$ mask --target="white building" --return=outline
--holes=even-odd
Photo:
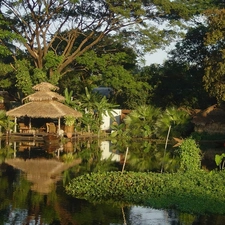
[[[111,131],[111,125],[114,123],[120,124],[121,122],[121,114],[122,110],[120,109],[115,109],[111,112],[113,116],[112,119],[106,112],[106,115],[103,115],[103,124],[101,126],[101,130],[107,131]]]

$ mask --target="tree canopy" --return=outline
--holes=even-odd
[[[219,8],[223,5],[217,4],[214,8],[206,10],[203,14],[200,22],[196,22],[193,27],[189,28],[185,36],[185,38],[176,44],[176,48],[170,53],[171,59],[181,64],[186,63],[188,67],[192,68],[192,72],[191,77],[196,77],[200,81],[201,79],[202,86],[199,82],[199,88],[204,87],[205,91],[212,97],[217,99],[217,103],[221,104],[225,99],[225,86],[224,82],[225,78],[224,67],[225,69],[224,52],[225,47],[224,43],[224,39],[225,35],[224,30],[225,25],[224,21],[225,17],[225,10]],[[199,93],[204,97],[204,92],[203,90]],[[190,70],[188,70],[187,77]],[[193,71],[197,71],[194,74]]]
[[[213,9],[215,10],[210,10],[205,13],[207,20],[208,30],[205,36],[205,46],[210,49],[210,56],[205,59],[205,73],[203,79],[205,86],[206,90],[213,96],[217,98],[218,103],[221,103],[225,101],[225,43],[224,45],[225,38],[225,34],[224,30],[225,26],[225,9]]]
[[[160,25],[164,21],[179,21],[180,18],[189,18],[193,13],[193,3],[189,3],[187,8],[185,4],[179,1],[171,1],[167,0],[161,1],[156,0],[148,1],[143,1],[139,0],[133,1],[127,0],[123,1],[101,0],[96,1],[84,0],[66,0],[62,1],[56,0],[45,1],[41,0],[36,1],[2,0],[0,6],[1,15],[0,20],[1,30],[4,22],[7,21],[11,34],[20,37],[13,40],[14,50],[9,49],[17,64],[15,67],[18,73],[18,67],[22,67],[19,56],[23,53],[30,65],[26,65],[32,77],[32,82],[42,81],[44,79],[50,79],[53,83],[58,81],[60,77],[74,70],[74,61],[102,41],[104,37],[110,34],[116,39],[120,40],[124,43],[131,44],[138,51],[142,50],[149,51],[171,42],[171,37],[176,34],[168,23],[166,28],[160,29]],[[17,79],[22,78],[19,74]],[[20,89],[22,84],[18,83]]]
[[[184,1],[176,0],[127,0],[123,1],[101,0],[59,0],[39,1],[2,0],[0,4],[0,56],[1,64],[0,75],[4,78],[0,83],[1,88],[11,87],[17,89],[25,95],[30,94],[33,85],[46,80],[54,84],[60,84],[62,90],[69,86],[78,96],[86,87],[90,90],[97,86],[109,86],[114,88],[115,92],[114,103],[119,104],[127,108],[134,108],[138,104],[149,104],[154,96],[158,99],[154,91],[158,89],[161,97],[161,90],[171,90],[171,97],[167,96],[164,102],[168,103],[168,99],[175,104],[184,102],[183,97],[184,90],[172,82],[171,73],[176,81],[181,80],[189,89],[195,80],[188,70],[190,62],[199,66],[195,71],[198,71],[198,83],[201,69],[209,68],[204,78],[206,90],[215,91],[210,85],[214,76],[210,74],[211,69],[210,64],[206,64],[205,55],[210,56],[212,46],[219,46],[214,44],[206,45],[207,32],[211,32],[208,25],[212,27],[212,23],[199,23],[199,19],[207,9],[214,10],[223,8],[224,4],[219,1],[211,0]],[[179,46],[179,52],[186,53],[177,55],[181,63],[180,66],[170,62],[166,64],[164,70],[159,69],[157,73],[162,75],[159,80],[156,76],[139,74],[135,68],[137,64],[137,57],[169,44],[186,28],[190,25],[196,24],[187,32],[186,41]],[[175,100],[176,92],[182,93],[182,97]],[[179,74],[171,71],[179,67]],[[205,15],[209,22],[211,13]],[[185,71],[190,74],[185,78]],[[185,66],[184,59],[189,61]],[[161,80],[167,78],[163,84]],[[192,102],[196,101],[193,95]],[[194,37],[195,42],[190,38]],[[167,85],[172,87],[167,89]],[[194,43],[193,47],[189,47]]]

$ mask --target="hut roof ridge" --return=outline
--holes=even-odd
[[[59,87],[56,86],[48,82],[42,82],[32,87],[33,89],[38,91],[45,90],[43,91],[50,90],[59,90]]]
[[[41,90],[39,91],[38,91],[34,93],[27,96],[22,100],[23,102],[27,100],[30,101],[36,101],[57,100],[62,102],[65,101],[65,97],[61,95],[56,92],[55,92],[48,90]]]

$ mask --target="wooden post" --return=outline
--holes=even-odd
[[[58,135],[60,135],[61,125],[61,120],[62,119],[58,118]]]
[[[166,140],[165,144],[164,153],[163,160],[161,168],[161,174],[163,172],[164,166],[164,160],[166,152],[168,141],[170,133],[171,128],[171,124],[168,129],[167,137]]]
[[[127,147],[124,161],[122,171],[123,174],[124,170],[127,158],[129,148]]]
[[[14,133],[18,132],[17,131],[17,117],[14,117]]]

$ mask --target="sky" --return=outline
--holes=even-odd
[[[146,63],[145,61],[145,66],[148,66],[152,64],[163,64],[165,60],[169,59],[167,58],[168,54],[167,53],[174,49],[176,44],[176,42],[173,42],[168,46],[164,49],[165,50],[161,49],[157,50],[155,53],[151,54],[146,54],[145,57]]]
[[[145,65],[147,66],[151,64],[162,64],[167,58],[167,52],[164,50],[158,50],[158,51],[152,54],[146,54],[145,59],[146,60]]]

